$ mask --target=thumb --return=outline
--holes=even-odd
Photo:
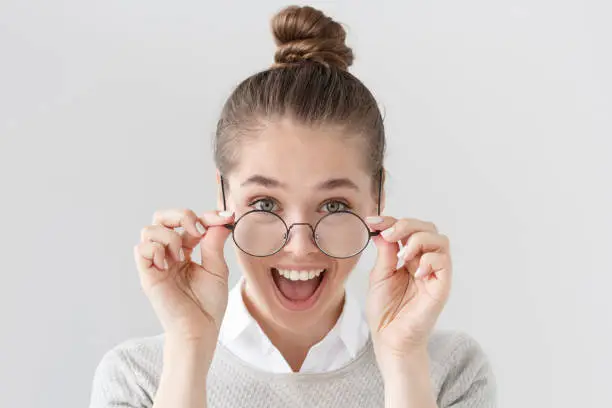
[[[376,246],[378,251],[375,265],[370,275],[370,285],[374,284],[383,280],[395,273],[398,260],[397,253],[399,249],[399,245],[396,243],[387,241],[379,235],[372,238],[372,239]]]
[[[201,264],[203,268],[209,272],[227,279],[228,275],[228,270],[225,258],[224,251],[225,242],[232,231],[223,225],[216,225],[214,226],[208,226],[207,230],[200,240],[200,244]]]

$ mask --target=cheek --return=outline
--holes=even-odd
[[[348,277],[356,265],[360,257],[356,257],[352,258],[343,260],[339,260],[336,264],[336,271],[335,275],[336,275],[338,281],[344,282]]]
[[[267,259],[254,257],[247,255],[238,249],[236,249],[241,271],[248,283],[250,295],[252,298],[258,302],[263,302],[272,292],[272,288],[270,284],[272,282]]]
[[[246,254],[238,249],[236,249],[237,257],[241,266],[242,273],[252,282],[260,282],[264,280],[263,278],[268,278],[264,274],[267,270],[267,264],[264,260],[264,258],[259,258],[250,256]]]

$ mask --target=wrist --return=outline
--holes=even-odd
[[[205,407],[207,396],[206,392],[207,386],[208,373],[214,352],[214,346],[212,349],[209,344],[198,341],[188,341],[184,339],[166,335],[163,350],[163,368],[155,399],[155,406],[164,407]]]
[[[189,340],[170,336],[165,339],[164,351],[163,354],[164,367],[176,370],[185,370],[195,372],[201,375],[206,375],[211,364],[215,349],[216,344],[207,341],[199,340]]]
[[[385,382],[389,382],[402,381],[402,378],[410,377],[429,376],[430,364],[430,360],[428,352],[426,348],[414,349],[404,353],[377,353],[377,358],[383,378]]]
[[[433,391],[430,373],[430,359],[426,350],[415,350],[412,352],[400,355],[386,356],[381,356],[381,373],[383,378],[385,401],[385,408],[407,407],[432,408],[436,407],[436,398]]]

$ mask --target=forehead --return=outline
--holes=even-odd
[[[356,184],[368,180],[368,173],[364,160],[363,143],[360,138],[345,134],[341,129],[329,126],[313,127],[297,124],[287,119],[269,123],[264,129],[240,145],[239,159],[236,167],[232,173],[238,178],[245,178],[255,174],[260,174],[281,180],[289,184],[298,183],[306,186],[331,177],[351,177]]]

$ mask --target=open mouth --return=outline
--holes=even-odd
[[[271,268],[272,277],[276,287],[275,291],[281,304],[288,309],[295,311],[300,311],[309,309],[315,304],[322,290],[326,281],[327,269],[295,270]]]

